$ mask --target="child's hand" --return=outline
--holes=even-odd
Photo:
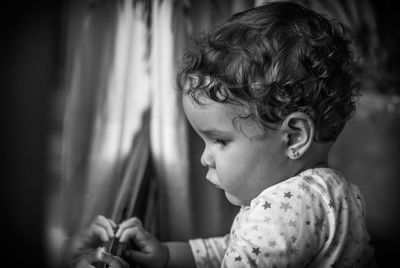
[[[132,218],[125,221],[119,225],[119,229],[115,235],[121,243],[127,242],[130,238],[134,244],[138,247],[138,250],[127,250],[125,253],[126,258],[133,262],[149,267],[154,268],[165,267],[168,261],[169,252],[167,247],[155,238],[143,228],[142,224],[138,218]]]
[[[86,255],[93,251],[97,248],[102,246],[106,242],[114,237],[114,232],[113,228],[118,226],[110,219],[105,218],[104,216],[98,215],[93,221],[89,227],[83,230],[70,239],[66,247],[65,256],[68,262],[78,257],[79,256]]]

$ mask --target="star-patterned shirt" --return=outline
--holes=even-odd
[[[241,208],[233,223],[230,233],[223,237],[190,240],[189,242],[198,268],[207,267],[335,267],[375,267],[374,250],[369,244],[370,237],[367,232],[364,220],[365,216],[365,205],[359,189],[354,185],[347,182],[339,172],[329,168],[316,168],[304,171],[298,175],[266,189],[253,200],[250,205]]]

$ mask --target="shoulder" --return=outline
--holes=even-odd
[[[336,199],[340,199],[352,191],[354,186],[350,185],[339,171],[329,168],[319,168],[315,169],[309,169],[302,172],[296,176],[288,179],[282,182],[272,186],[266,189],[262,192],[252,201],[251,206],[253,209],[258,206],[265,204],[265,200],[270,200],[275,202],[292,203],[296,202],[297,205],[304,206],[311,203],[313,204],[322,202],[328,205]],[[269,206],[267,203],[265,206]]]
[[[250,206],[242,209],[233,226],[231,236],[229,254],[236,257],[254,259],[261,265],[270,265],[271,259],[293,264],[308,263],[323,247],[330,235],[330,222],[335,219],[330,210],[327,191],[323,181],[320,181],[319,176],[306,172],[269,188],[265,190],[251,202]],[[281,257],[279,252],[284,253]]]
[[[276,229],[308,233],[313,232],[318,232],[321,236],[325,236],[329,230],[329,226],[333,225],[340,209],[352,190],[342,175],[338,172],[332,169],[324,168],[326,169],[312,169],[304,171],[298,175],[266,189],[253,200],[244,217],[248,223],[255,223]]]

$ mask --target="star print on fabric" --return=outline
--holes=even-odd
[[[255,248],[253,246],[252,253],[256,254],[254,255],[259,255],[260,253],[260,248],[259,247]]]
[[[242,259],[240,255],[236,256],[238,257],[235,257],[234,261],[237,262],[241,262]]]
[[[324,262],[328,268],[336,262],[336,266],[357,265],[356,258],[352,252],[343,249],[344,257],[352,258],[336,260],[336,255],[332,253],[344,243],[349,240],[348,248],[357,247],[364,247],[365,237],[361,233],[363,226],[358,217],[362,216],[363,203],[356,199],[358,193],[362,201],[364,197],[354,189],[347,189],[347,184],[343,185],[341,177],[335,182],[329,178],[329,174],[325,174],[330,169],[324,169],[324,173],[320,178],[313,175],[308,178],[303,174],[281,185],[281,188],[275,187],[265,191],[252,201],[252,205],[242,209],[236,218],[227,239],[221,243],[220,237],[214,238],[215,247],[208,246],[211,240],[206,240],[202,243],[206,245],[204,250],[199,247],[201,253],[196,253],[196,247],[192,247],[196,259],[197,267],[226,266],[260,267],[261,264],[268,264],[268,267],[289,267],[293,268],[307,266],[318,251],[320,244],[327,240],[332,239],[328,246],[333,250],[328,249],[324,257]],[[330,228],[332,224],[331,219],[335,220],[335,229]],[[339,235],[334,239],[333,231]],[[270,228],[274,228],[273,232],[269,232]],[[218,254],[218,258],[214,258],[214,254]],[[350,224],[342,224],[347,221]],[[296,229],[301,226],[301,230]],[[225,256],[222,260],[220,256]]]
[[[299,189],[304,190],[304,191],[309,190],[309,185],[303,182],[303,184],[302,182],[299,186]]]
[[[272,204],[267,201],[266,201],[263,206],[265,208],[263,209],[271,208],[271,206]]]
[[[268,243],[270,247],[275,248],[277,244],[275,241],[269,241]]]
[[[285,193],[284,192],[284,197],[289,199],[293,196],[290,191]]]
[[[281,202],[281,204],[280,209],[285,210],[283,211],[288,212],[286,211],[292,208],[289,203],[285,202]]]

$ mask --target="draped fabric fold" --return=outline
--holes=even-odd
[[[83,215],[86,213],[82,206],[91,198],[88,189],[94,189],[87,178],[90,171],[90,165],[93,165],[93,137],[96,132],[94,123],[96,116],[96,111],[99,107],[100,97],[104,95],[109,80],[107,75],[111,70],[112,54],[108,52],[113,50],[116,12],[112,5],[107,8],[98,8],[88,13],[87,6],[74,4],[70,6],[71,12],[70,24],[67,30],[67,39],[69,46],[66,55],[66,83],[65,88],[67,95],[62,142],[62,168],[61,172],[62,178],[62,216],[63,228],[68,236],[74,233],[82,227]]]
[[[184,5],[174,5],[174,1],[155,0],[153,4],[152,17],[152,53],[151,57],[152,67],[152,77],[158,79],[152,79],[151,111],[151,146],[160,187],[159,199],[160,213],[160,238],[164,240],[185,240],[190,235],[192,226],[192,214],[188,174],[189,155],[187,145],[186,121],[182,110],[179,94],[174,92],[175,83],[176,65],[175,45],[185,38],[183,31],[179,37],[174,30],[179,26],[173,23],[180,23],[175,17],[182,16]]]

